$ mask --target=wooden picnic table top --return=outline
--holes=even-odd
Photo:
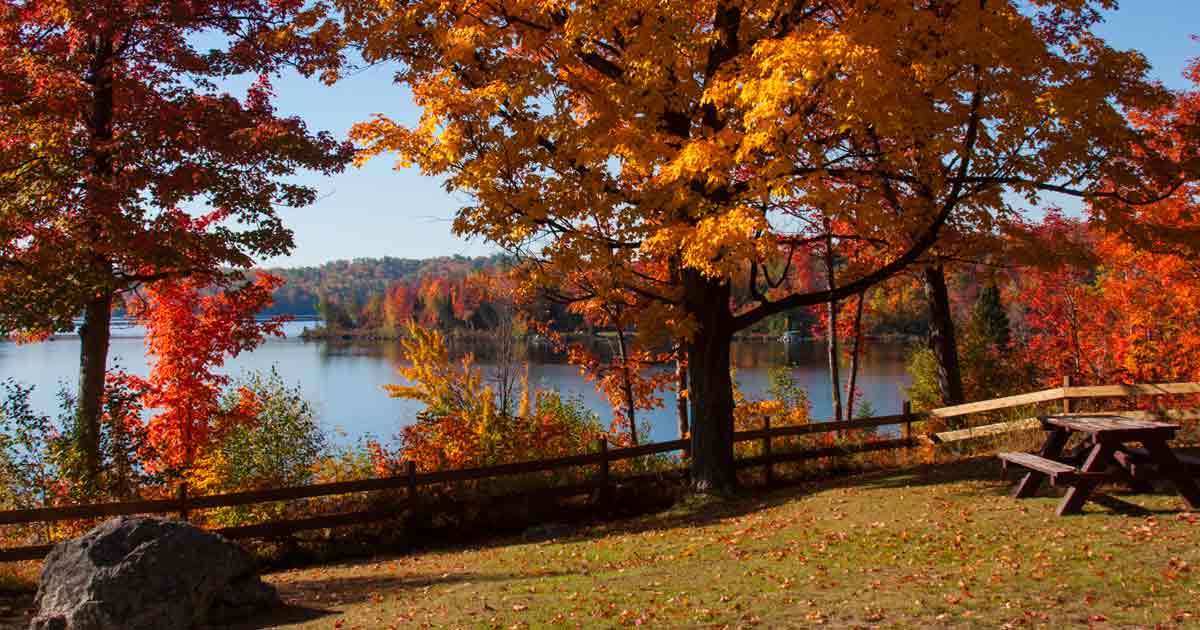
[[[1044,424],[1075,431],[1087,433],[1098,437],[1102,435],[1118,438],[1125,434],[1136,434],[1161,433],[1170,436],[1180,429],[1180,425],[1151,421],[1134,419],[1118,415],[1058,415],[1054,416],[1044,416],[1040,418]]]

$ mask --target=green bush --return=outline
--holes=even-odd
[[[211,490],[235,490],[260,487],[280,487],[306,484],[313,480],[318,461],[327,454],[327,438],[320,426],[313,408],[296,387],[289,387],[273,368],[268,372],[253,372],[241,378],[222,395],[221,407],[230,412],[241,403],[243,390],[251,391],[256,402],[256,415],[247,421],[230,427],[204,462]]]

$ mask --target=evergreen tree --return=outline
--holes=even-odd
[[[994,283],[989,283],[980,293],[974,305],[972,317],[972,327],[978,336],[992,345],[1000,352],[1005,352],[1009,349],[1011,339],[1009,318],[1002,302],[999,289]]]

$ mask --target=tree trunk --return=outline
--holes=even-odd
[[[862,333],[862,320],[864,304],[864,294],[859,294],[857,298],[855,316],[853,327],[853,337],[850,360],[848,381],[846,389],[846,419],[853,419],[858,375]]]
[[[85,306],[83,323],[79,330],[81,345],[78,401],[75,433],[76,445],[82,460],[85,483],[92,483],[99,479],[100,467],[99,438],[110,331],[111,310],[114,296],[107,294],[91,301]]]
[[[681,341],[676,348],[677,353],[675,367],[676,372],[677,392],[676,408],[678,421],[679,435],[681,439],[689,434],[688,400],[685,393],[688,389],[688,381],[686,351],[685,344]]]
[[[633,376],[630,369],[627,351],[627,345],[624,331],[619,324],[616,331],[619,358],[621,362],[622,388],[626,414],[629,426],[631,440],[633,445],[639,444],[636,420],[636,410],[632,382]]]
[[[684,307],[697,324],[688,346],[689,395],[691,423],[691,475],[694,489],[699,492],[713,494],[731,494],[737,488],[733,452],[733,400],[730,370],[730,348],[733,332],[733,317],[729,310],[730,290],[728,283],[703,276],[697,271],[688,269],[681,273],[684,291]]]
[[[827,316],[828,320],[827,335],[827,342],[828,364],[831,381],[831,388],[833,421],[842,421],[842,404],[840,392],[839,353],[837,334],[838,324],[838,303],[835,299],[827,304]],[[836,288],[836,282],[834,266],[834,257],[831,226],[826,220],[826,234],[825,265],[827,288],[832,291]]]
[[[942,265],[930,265],[924,269],[925,289],[930,308],[931,323],[929,342],[937,363],[937,375],[944,405],[956,405],[964,402],[963,388],[957,352],[954,322],[951,313],[948,292],[946,286],[944,271]]]
[[[86,190],[86,209],[90,218],[81,237],[93,242],[100,239],[103,229],[99,220],[113,210],[115,203],[113,185],[115,170],[112,158],[111,144],[113,137],[114,97],[112,70],[114,50],[111,34],[101,32],[92,41],[92,57],[85,79],[92,87],[92,110],[88,119],[89,137],[90,178]],[[84,305],[84,320],[79,332],[81,343],[79,387],[76,415],[76,447],[82,460],[83,484],[94,488],[99,479],[100,467],[99,435],[110,332],[111,311],[114,298],[112,290],[106,290]],[[96,272],[112,275],[111,261],[98,252],[90,262]]]

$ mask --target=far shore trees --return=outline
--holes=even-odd
[[[1114,50],[1090,31],[1105,3],[1072,0],[928,2],[618,0],[600,3],[553,3],[530,0],[482,3],[342,1],[346,30],[368,61],[399,61],[397,80],[410,88],[423,116],[410,128],[381,116],[352,131],[367,156],[393,153],[472,199],[455,218],[456,233],[483,236],[530,261],[529,281],[570,292],[569,275],[579,268],[603,269],[607,290],[636,292],[648,306],[637,322],[688,341],[692,481],[697,491],[727,492],[735,487],[730,346],[733,334],[777,313],[852,297],[922,261],[948,226],[963,233],[986,231],[1044,190],[1089,197],[1107,223],[1128,223],[1130,202],[1149,202],[1177,185],[1168,162],[1134,152],[1150,132],[1129,125],[1124,112],[1156,109],[1170,102],[1170,93],[1149,81],[1143,56]],[[879,265],[841,276],[831,290],[793,289],[779,273],[791,257],[824,240],[864,242]]]
[[[249,268],[256,258],[285,254],[293,247],[291,232],[283,226],[275,208],[310,204],[316,192],[288,178],[300,168],[332,174],[350,159],[351,147],[323,133],[311,133],[302,120],[277,115],[268,76],[290,66],[308,74],[322,70],[335,46],[336,27],[321,3],[214,0],[186,3],[159,1],[97,2],[1,0],[0,5],[0,130],[0,332],[39,332],[72,329],[75,316],[83,316],[76,435],[82,477],[95,481],[99,466],[98,440],[112,308],[120,296],[148,283],[184,276],[200,276],[219,284],[229,268]],[[224,81],[234,77],[257,77],[241,100],[226,93]]]

